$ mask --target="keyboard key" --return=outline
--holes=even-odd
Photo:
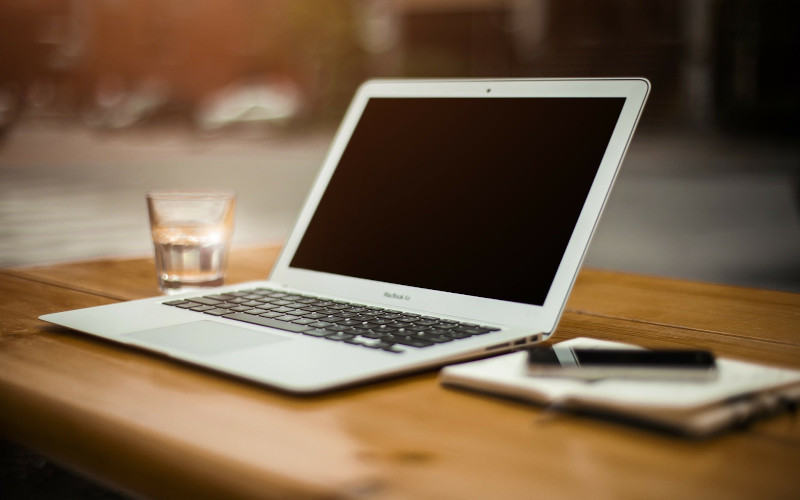
[[[261,301],[254,300],[250,300],[250,301],[242,303],[242,305],[254,307],[257,307],[262,305],[265,304]]]
[[[337,332],[337,333],[323,337],[329,340],[342,341],[348,340],[353,338],[355,336],[339,332]]]
[[[186,303],[186,301],[182,300],[172,300],[174,301],[163,302],[164,305],[177,306],[179,306]]]
[[[199,312],[205,312],[209,310],[215,309],[215,307],[211,305],[198,305],[196,306],[191,308],[191,310]]]
[[[283,306],[282,306],[271,309],[273,312],[286,313],[287,313],[291,312],[295,310],[294,308]]]
[[[329,326],[325,327],[326,329],[339,332],[344,332],[348,330],[352,327],[335,324],[330,323]]]
[[[238,305],[227,308],[231,311],[236,312],[244,312],[251,309],[251,307],[247,306],[243,306]]]
[[[333,323],[321,321],[317,321],[309,325],[312,327],[317,328],[323,328],[327,329],[334,325],[333,324]]]
[[[212,309],[204,311],[205,315],[206,314],[217,316],[222,316],[231,312],[230,310],[226,309],[218,308],[214,308],[216,309]]]
[[[303,318],[299,318],[299,319],[292,321],[292,323],[302,325],[308,325],[315,322],[314,320]]]
[[[421,333],[413,338],[420,338],[435,343],[442,343],[449,342],[454,339],[448,336],[447,336],[430,333]]]
[[[301,332],[306,335],[317,337],[325,337],[338,333],[333,331],[317,328],[313,329],[308,330]]]
[[[209,299],[223,301],[231,300],[235,298],[234,296],[225,294],[218,294],[214,295],[208,295],[203,298]]]
[[[208,298],[202,297],[198,297],[196,298],[191,298],[186,300],[200,304],[209,305],[215,306],[214,305],[220,304],[224,301]]]
[[[424,319],[419,319],[414,323],[421,326],[429,326],[434,325],[438,323],[438,320],[434,319],[428,319],[422,318]]]
[[[443,335],[448,335],[450,332],[450,330],[441,328],[437,324],[436,326],[431,328],[424,332],[428,334]]]
[[[481,335],[493,331],[493,329],[484,327],[477,326],[473,327],[471,326],[469,327],[460,327],[456,328],[456,331],[473,335]]]
[[[305,325],[300,325],[271,318],[267,318],[260,316],[244,313],[233,313],[222,316],[224,317],[235,320],[288,331],[298,333],[300,333],[310,329],[310,327]]]
[[[380,340],[373,340],[369,341],[365,341],[362,345],[370,348],[377,349],[381,349],[385,350],[388,348],[392,348],[395,344],[385,342]],[[393,351],[396,352],[401,352],[399,351]]]
[[[455,340],[467,338],[471,337],[472,335],[456,331],[450,331],[452,332],[447,335],[451,338]]]
[[[433,345],[432,341],[421,338],[413,337],[394,337],[391,341],[395,343],[413,347],[427,347]]]
[[[365,337],[373,339],[380,339],[387,336],[387,332],[382,332],[375,330],[361,330],[358,334]]]
[[[339,325],[346,326],[353,326],[362,325],[363,323],[362,321],[346,318],[348,319],[338,319],[334,322]]]

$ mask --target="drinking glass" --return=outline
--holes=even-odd
[[[233,233],[236,198],[234,193],[221,191],[154,191],[147,194],[147,200],[151,231],[155,252],[155,263],[159,289],[166,294],[176,294],[196,288],[222,285],[224,281],[231,239]]]

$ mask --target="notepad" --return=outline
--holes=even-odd
[[[619,418],[686,435],[700,437],[710,435],[776,412],[800,401],[800,371],[784,369],[721,358],[717,358],[718,376],[714,381],[699,382],[625,379],[604,379],[596,381],[585,381],[567,378],[530,376],[526,372],[527,352],[517,352],[500,356],[446,367],[440,373],[440,380],[443,384],[531,402],[553,409]],[[635,347],[628,344],[585,338],[576,338],[561,343],[576,348],[610,348]]]

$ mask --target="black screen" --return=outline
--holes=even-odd
[[[290,264],[294,267],[423,288],[538,305],[543,304],[624,104],[624,98],[374,98],[369,101]]]

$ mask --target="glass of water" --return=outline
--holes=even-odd
[[[151,230],[155,252],[155,262],[159,289],[165,294],[175,294],[195,288],[223,285],[231,239],[233,233],[236,198],[234,193],[222,191],[154,191],[147,194],[147,200]]]

